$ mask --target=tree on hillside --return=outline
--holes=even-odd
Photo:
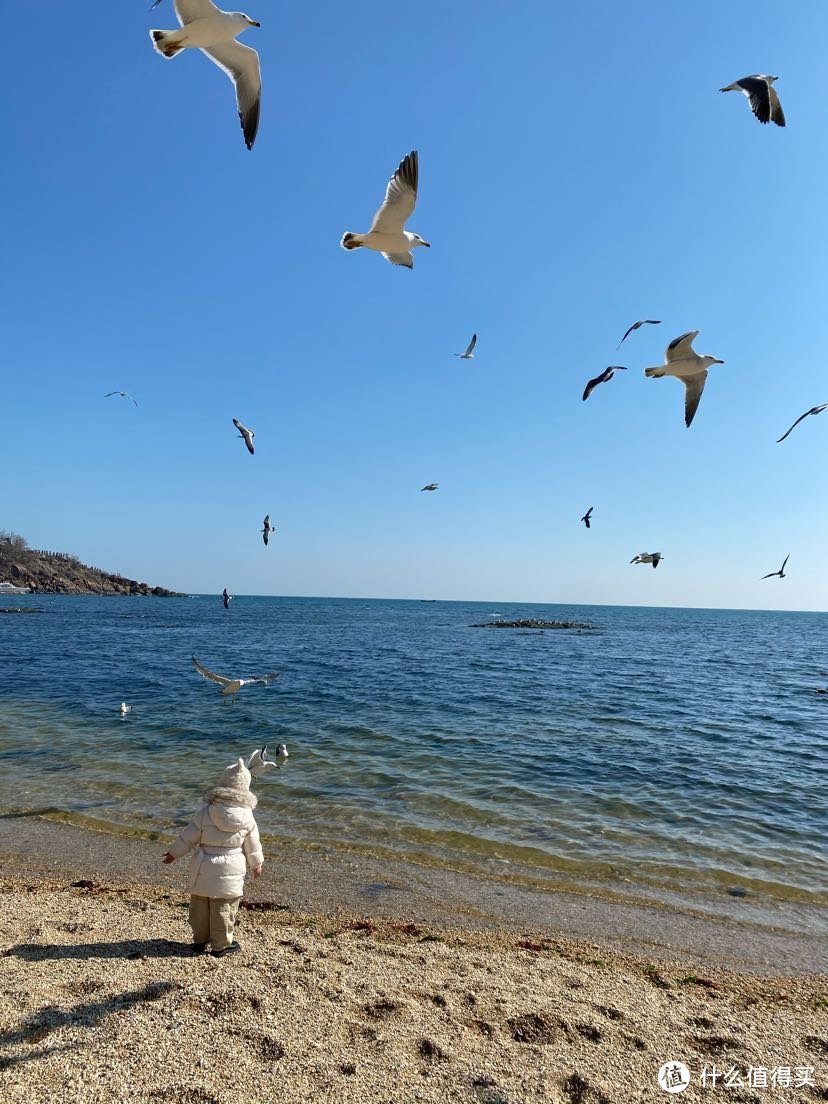
[[[0,530],[0,562],[4,561],[9,562],[24,555],[28,548],[28,542],[24,537],[6,530]]]

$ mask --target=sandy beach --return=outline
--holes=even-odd
[[[694,1080],[681,1099],[810,1102],[828,1098],[828,978],[815,970],[819,938],[753,945],[759,957],[735,965],[731,950],[752,945],[737,921],[712,923],[661,913],[660,940],[650,939],[643,909],[637,939],[613,929],[614,904],[580,902],[604,926],[605,938],[574,938],[564,901],[550,904],[547,924],[488,914],[425,870],[406,895],[400,869],[367,883],[378,872],[309,854],[304,871],[295,856],[276,856],[250,893],[237,930],[243,952],[221,960],[190,953],[182,866],[156,869],[160,844],[116,838],[31,818],[8,818],[0,833],[5,858],[0,869],[1,1036],[0,1097],[3,1101],[137,1101],[194,1104],[271,1101],[370,1104],[529,1104],[611,1104],[668,1098],[656,1081],[664,1062],[682,1061]],[[702,1069],[723,1075],[735,1067],[743,1086],[698,1085]],[[748,1067],[768,1071],[768,1087],[749,1083]],[[632,925],[632,917],[617,906],[620,925]],[[779,954],[779,972],[761,955]],[[686,954],[677,946],[695,929]],[[54,856],[73,853],[71,865]]]

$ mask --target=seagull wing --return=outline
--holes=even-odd
[[[174,0],[175,11],[182,26],[200,18],[206,18],[217,14],[219,10],[216,5],[209,0]],[[154,7],[162,0],[156,0]]]
[[[468,357],[472,352],[475,347],[477,339],[476,332],[470,341],[468,346],[464,355]]]
[[[259,123],[261,92],[261,75],[258,53],[234,39],[203,50],[233,81],[236,89],[237,105],[245,142],[248,149],[252,149],[256,136]]]
[[[384,202],[375,215],[369,232],[390,233],[401,233],[416,204],[418,184],[418,154],[415,149],[405,157],[388,183]],[[391,261],[396,264],[407,263],[399,260]],[[386,255],[389,260],[395,255]]]
[[[245,442],[247,448],[250,453],[254,455],[254,449],[253,442],[254,432],[249,429],[241,423],[235,418],[232,419],[234,425],[242,436]]]
[[[643,324],[640,320],[629,327],[622,338],[617,347],[618,349],[623,344],[626,339],[633,331],[637,329]]]
[[[779,98],[773,84],[769,84],[768,92],[770,104],[770,120],[781,127],[786,127],[786,122]]]
[[[211,672],[201,665],[193,655],[192,662],[196,671],[206,678],[217,683],[222,686],[227,686],[238,680],[229,679]]]
[[[665,361],[668,363],[672,361],[684,359],[695,354],[691,344],[700,331],[695,331],[690,331],[674,339],[669,343],[665,352]]]
[[[685,423],[688,428],[692,422],[698,407],[708,374],[707,370],[687,377],[679,377],[684,382],[686,390],[685,399]]]
[[[800,422],[810,415],[818,411],[819,408],[812,408],[801,415],[777,441],[776,443],[781,443],[792,431]]]
[[[603,382],[606,382],[612,374],[610,369],[607,369],[599,375],[599,376],[589,380],[584,390],[582,400],[585,401],[596,387]]]
[[[398,253],[394,253],[382,252],[383,257],[392,264],[405,267],[409,269],[413,269],[414,265],[412,252]]]
[[[788,561],[790,556],[790,554],[788,554],[783,562],[782,566],[780,570],[780,574],[783,572]]]
[[[245,683],[260,683],[266,685],[280,677],[280,672],[273,672],[259,676],[253,676],[247,679],[239,680]]]
[[[748,98],[752,112],[761,123],[768,123],[771,117],[770,102],[770,89],[769,82],[761,76],[750,76],[740,79],[737,84]]]

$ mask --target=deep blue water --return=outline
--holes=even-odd
[[[181,599],[28,596],[17,600],[43,609],[37,616],[0,616],[0,812],[57,809],[129,829],[167,829],[185,819],[225,764],[263,744],[288,743],[289,764],[258,784],[260,826],[266,835],[392,854],[546,884],[576,879],[624,892],[716,892],[735,886],[772,899],[828,904],[826,869],[828,698],[812,691],[828,684],[828,614],[367,600],[237,597],[227,612],[217,597]],[[282,671],[274,686],[244,688],[230,707],[190,666],[192,653],[210,669],[229,675]],[[530,616],[587,620],[595,630],[528,633],[470,628],[473,622]],[[116,710],[123,699],[135,708],[123,719]]]

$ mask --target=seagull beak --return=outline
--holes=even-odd
[[[726,363],[722,360],[717,359],[713,361],[715,362],[714,363],[722,364]]]
[[[261,27],[261,23],[256,21],[251,20],[250,22],[252,26],[259,28]]]
[[[425,246],[430,248],[431,247],[430,243],[426,242],[427,241],[422,241],[422,244]]]

